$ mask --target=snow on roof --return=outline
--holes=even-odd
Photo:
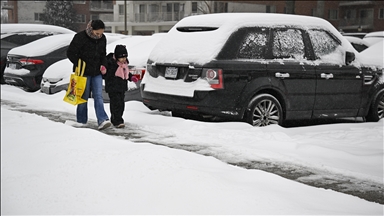
[[[14,24],[7,23],[5,24],[1,24],[1,34],[9,33],[24,32],[41,32],[60,33],[75,33],[75,32],[69,29],[63,27],[51,25],[43,24],[22,24],[18,23]]]
[[[70,43],[73,38],[75,34],[76,33],[72,33],[70,34],[63,34],[48,36],[32,42],[15,48],[11,49],[8,54],[16,55],[31,56],[39,56],[47,54],[55,50],[70,44]]]
[[[327,21],[320,18],[307,16],[282,14],[262,13],[220,13],[214,14],[199,15],[187,17],[178,22],[168,33],[168,36],[159,42],[150,55],[150,59],[155,62],[163,63],[171,56],[175,63],[188,63],[193,62],[199,64],[203,64],[215,58],[225,42],[230,35],[239,28],[251,26],[258,26],[271,27],[285,25],[293,25],[299,28],[323,28],[327,29],[336,36],[341,39],[343,46],[346,46],[346,50],[354,52],[354,50],[350,43]],[[216,30],[195,32],[181,32],[176,29],[182,27],[204,27],[217,28]]]

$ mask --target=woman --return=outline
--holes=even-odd
[[[84,74],[87,78],[87,84],[82,98],[86,100],[88,99],[91,93],[94,99],[94,104],[98,125],[98,129],[101,130],[111,126],[108,115],[105,113],[102,92],[102,74],[105,74],[106,70],[105,65],[107,64],[106,55],[106,38],[104,34],[105,24],[100,20],[91,20],[84,31],[77,33],[72,40],[67,51],[67,56],[73,64],[73,72],[80,59],[86,63]],[[88,119],[88,106],[86,102],[81,104],[77,105],[76,115],[78,124],[86,124]]]

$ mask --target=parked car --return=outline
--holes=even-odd
[[[356,51],[360,52],[368,48],[369,46],[369,44],[364,40],[360,38],[352,36],[344,36],[352,45],[356,50]]]
[[[66,51],[75,33],[70,34],[62,34],[45,37],[22,46],[14,48],[8,52],[7,59],[7,64],[4,73],[4,79],[7,84],[18,86],[27,91],[31,91],[31,92],[39,90],[44,71],[52,64],[60,60],[67,58]]]
[[[376,43],[384,40],[384,31],[378,31],[374,32],[371,32],[365,35],[363,39],[364,40],[370,45],[372,45]]]
[[[45,71],[43,75],[43,79],[42,79],[40,91],[47,94],[54,94],[63,90],[66,91],[68,87],[70,77],[70,73],[71,75],[73,69],[73,65],[68,58],[65,58],[49,66]]]
[[[1,41],[1,84],[5,84],[4,77],[3,78],[4,71],[6,64],[6,57],[10,49],[11,49],[17,46],[16,44],[5,41]]]
[[[42,24],[12,24],[6,23],[8,24],[1,24],[1,84],[5,83],[3,75],[6,63],[6,57],[8,53],[11,49],[31,42],[44,37],[59,34],[71,33],[75,33],[74,31],[61,27],[57,26]]]
[[[384,88],[382,67],[364,65],[355,57],[360,55],[345,38],[328,22],[322,18],[295,15],[255,13],[226,13],[201,15],[187,17],[178,22],[152,50],[147,63],[147,71],[141,84],[141,93],[144,105],[153,110],[171,111],[172,115],[181,117],[220,118],[247,122],[255,126],[264,126],[272,124],[284,125],[287,120],[353,117],[364,117],[369,121],[377,121],[383,117]]]

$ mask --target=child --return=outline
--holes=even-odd
[[[122,118],[125,107],[125,100],[124,102],[125,92],[128,90],[127,81],[132,81],[136,83],[139,80],[129,72],[128,65],[129,62],[127,58],[128,57],[128,53],[125,45],[116,45],[114,53],[109,53],[107,56],[107,70],[104,76],[105,82],[105,90],[108,94],[110,99],[110,103],[111,121],[114,126],[118,128],[125,128],[124,119]]]

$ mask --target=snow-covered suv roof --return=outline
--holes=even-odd
[[[149,58],[152,62],[163,63],[172,58],[175,63],[186,63],[193,62],[197,64],[203,64],[208,62],[215,58],[230,35],[238,29],[245,27],[274,27],[289,25],[304,29],[311,28],[317,28],[326,29],[340,39],[343,46],[346,46],[346,50],[354,52],[354,50],[350,43],[327,21],[323,19],[315,17],[296,15],[280,14],[258,13],[220,13],[214,14],[199,15],[187,17],[178,22],[168,33],[168,35],[161,40],[153,50]]]

